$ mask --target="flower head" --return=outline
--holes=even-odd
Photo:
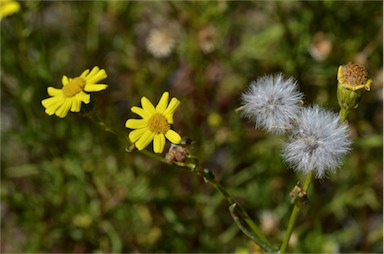
[[[0,3],[0,21],[5,17],[13,14],[18,12],[20,9],[20,5],[17,1],[11,0],[1,0]]]
[[[365,67],[361,65],[352,63],[348,63],[348,64],[344,66],[340,66],[338,70],[337,78],[341,86],[342,86],[350,90],[355,91],[363,89],[369,91],[371,86],[372,80],[368,78],[368,73]]]
[[[340,165],[341,157],[347,153],[350,149],[351,142],[349,138],[347,124],[340,124],[340,119],[337,114],[328,111],[318,106],[313,106],[302,110],[302,114],[297,121],[297,125],[293,130],[293,135],[283,149],[283,156],[286,162],[292,165],[296,170],[301,171],[306,174],[313,170],[317,178],[321,178],[325,175],[326,171],[333,171]]]
[[[242,96],[242,100],[244,105],[241,111],[242,115],[256,122],[256,126],[270,132],[279,134],[283,133],[290,128],[293,120],[296,119],[300,111],[300,103],[303,98],[302,93],[298,91],[298,83],[292,78],[284,80],[282,73],[272,76],[265,76],[260,78],[256,81],[252,82],[249,89]]]
[[[59,117],[64,118],[67,114],[69,110],[73,112],[79,112],[81,108],[81,102],[88,104],[90,101],[90,95],[85,92],[94,92],[103,90],[107,88],[107,84],[96,84],[101,80],[105,79],[107,75],[104,69],[99,69],[98,67],[94,67],[90,72],[88,69],[82,73],[79,77],[73,78],[69,78],[64,75],[62,79],[63,88],[59,89],[51,87],[48,87],[47,92],[52,97],[42,100],[42,105],[46,108],[45,112],[49,115],[55,114]]]
[[[173,116],[181,101],[173,97],[168,106],[169,92],[164,92],[156,107],[145,97],[142,97],[141,102],[142,108],[135,106],[131,108],[131,111],[139,115],[143,119],[128,119],[125,124],[126,128],[135,129],[129,133],[129,138],[135,145],[138,150],[142,150],[146,147],[153,141],[153,149],[155,153],[162,153],[164,149],[166,138],[173,144],[179,144],[181,140],[180,134],[170,129],[170,126],[173,122]]]
[[[337,87],[337,96],[340,107],[345,110],[350,110],[358,107],[358,104],[361,99],[364,92],[366,91],[370,91],[372,80],[368,78],[368,73],[364,66],[352,63],[348,63],[347,65],[341,66],[339,67],[337,75],[338,84]]]

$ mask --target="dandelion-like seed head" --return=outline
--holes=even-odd
[[[146,147],[153,141],[153,149],[155,153],[162,153],[166,142],[165,137],[173,144],[180,144],[181,138],[179,134],[170,128],[170,126],[173,122],[173,115],[181,102],[173,97],[168,105],[169,93],[165,92],[162,96],[156,108],[145,96],[141,100],[142,108],[132,106],[131,111],[139,115],[143,119],[128,119],[125,124],[126,128],[135,129],[129,133],[129,138],[135,145],[138,150],[142,150]]]
[[[299,91],[297,82],[292,78],[284,79],[282,73],[271,76],[264,76],[253,82],[251,84],[248,90],[242,96],[243,107],[241,112],[243,116],[255,121],[257,128],[261,128],[269,132],[280,134],[291,128],[292,123],[297,117],[300,111],[300,105],[304,95]]]
[[[285,145],[283,151],[283,156],[286,162],[293,166],[295,170],[302,172],[306,174],[313,170],[317,178],[321,178],[325,176],[328,171],[335,171],[341,162],[341,157],[348,153],[350,149],[351,143],[348,132],[348,124],[340,124],[340,119],[338,115],[332,112],[326,110],[318,106],[314,106],[303,109],[301,114],[297,121],[297,125],[294,127],[291,138]]]

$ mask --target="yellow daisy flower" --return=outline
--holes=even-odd
[[[19,11],[20,9],[20,5],[17,1],[9,0],[0,0],[0,21],[5,17],[13,14]]]
[[[72,79],[64,75],[62,79],[63,88],[59,89],[51,87],[48,87],[47,92],[52,97],[42,100],[42,105],[46,108],[45,112],[50,116],[55,114],[59,117],[64,118],[67,114],[69,110],[73,112],[79,112],[81,108],[81,102],[88,104],[90,101],[90,95],[84,92],[95,92],[103,90],[107,88],[107,84],[96,84],[101,80],[105,79],[107,75],[104,69],[100,69],[100,68],[96,66],[90,72],[89,69],[85,71],[78,77]]]
[[[170,126],[173,122],[173,115],[180,103],[180,101],[173,97],[168,106],[169,92],[164,92],[156,108],[153,105],[146,97],[142,97],[141,102],[142,108],[134,106],[130,110],[144,119],[128,119],[125,124],[126,128],[135,129],[129,133],[129,138],[135,145],[138,150],[142,150],[146,147],[153,141],[153,149],[155,153],[162,153],[166,142],[166,137],[172,144],[179,144],[181,140],[180,134],[170,129]]]

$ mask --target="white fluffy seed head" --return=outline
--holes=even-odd
[[[242,98],[243,107],[241,111],[241,115],[255,122],[257,128],[261,128],[271,133],[280,134],[291,128],[292,121],[296,119],[300,111],[300,105],[304,95],[298,90],[298,83],[293,78],[285,79],[281,73],[271,76],[264,76],[251,83],[249,89],[243,93]]]
[[[351,141],[348,132],[348,124],[340,124],[340,119],[338,115],[324,109],[319,106],[313,106],[308,108],[303,109],[295,127],[289,140],[285,145],[283,151],[283,156],[286,162],[290,164],[295,170],[303,172],[305,174],[314,171],[316,177],[321,178],[325,176],[328,171],[334,171],[340,166],[342,157],[350,151]]]

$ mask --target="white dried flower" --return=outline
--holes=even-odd
[[[316,177],[321,178],[325,176],[327,171],[334,171],[340,165],[342,156],[346,154],[350,150],[351,142],[348,132],[348,124],[340,124],[340,119],[338,115],[324,109],[319,106],[313,106],[308,108],[303,109],[301,115],[297,120],[297,125],[292,131],[292,135],[289,141],[285,145],[283,151],[283,156],[286,162],[293,166],[295,170],[303,172],[305,174],[314,171]]]
[[[292,122],[297,118],[300,111],[300,105],[304,95],[299,91],[297,82],[292,78],[284,79],[282,74],[280,73],[273,76],[264,76],[251,83],[249,89],[242,96],[243,107],[241,111],[242,115],[256,122],[256,128],[261,128],[269,132],[280,134],[291,128]]]
[[[146,41],[146,45],[147,49],[153,56],[157,58],[161,58],[169,56],[173,49],[176,43],[175,37],[170,31],[166,30],[156,29],[152,29],[149,34]]]

